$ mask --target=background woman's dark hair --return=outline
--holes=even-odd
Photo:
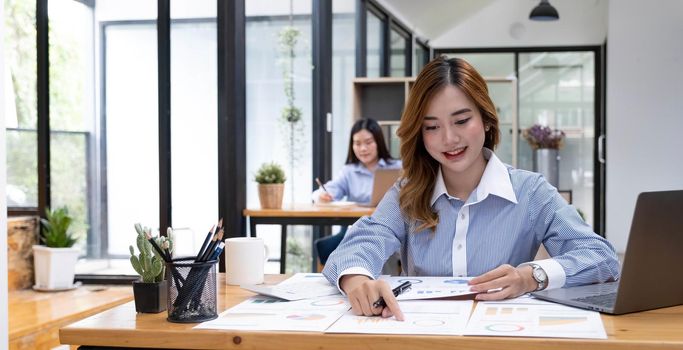
[[[349,139],[349,143],[346,164],[357,163],[360,161],[356,156],[353,150],[353,135],[362,130],[366,130],[371,133],[377,146],[378,159],[382,159],[386,162],[391,162],[393,159],[386,145],[381,128],[375,119],[365,118],[355,122],[351,129]]]

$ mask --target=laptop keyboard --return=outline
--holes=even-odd
[[[575,301],[606,307],[611,307],[615,304],[616,300],[617,293],[616,292],[612,293],[600,295],[597,295],[579,298],[573,299]]]

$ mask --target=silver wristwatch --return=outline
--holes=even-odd
[[[537,282],[537,287],[535,291],[539,291],[544,289],[547,287],[548,281],[548,277],[546,273],[540,265],[532,263],[528,264],[532,267],[532,275],[533,279]]]

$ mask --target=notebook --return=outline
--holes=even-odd
[[[683,304],[683,275],[679,268],[683,263],[683,190],[679,191],[644,192],[639,195],[636,204],[620,280],[616,282],[533,292],[533,296],[550,301],[611,314],[622,314]]]
[[[401,173],[402,169],[377,169],[374,174],[373,187],[372,192],[371,199],[369,203],[363,203],[359,205],[367,207],[376,207],[386,193],[397,180]]]

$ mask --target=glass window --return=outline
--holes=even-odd
[[[36,2],[31,0],[4,0],[4,49],[6,72],[4,85],[6,106],[3,106],[5,114],[6,139],[1,142],[6,142],[7,172],[6,198],[8,207],[36,208],[38,204],[37,135],[37,114],[36,35],[35,20]]]
[[[395,77],[402,77],[406,76],[405,71],[406,59],[405,55],[406,47],[406,38],[393,27],[390,32],[390,48],[391,52],[390,57],[390,76]]]
[[[333,38],[332,91],[333,128],[332,135],[333,142],[332,151],[332,176],[336,175],[342,168],[346,160],[347,155],[350,129],[354,121],[352,115],[352,80],[355,76],[355,9],[352,5],[347,8],[341,8],[345,4],[351,3],[343,0],[333,0]]]
[[[372,11],[367,11],[367,24],[366,28],[367,34],[366,43],[367,47],[366,56],[366,77],[378,77],[382,75],[380,62],[381,60],[382,34],[383,20],[376,16]]]
[[[449,57],[457,57],[465,60],[477,69],[480,74],[485,77],[512,77],[516,76],[515,71],[515,53],[452,53],[446,55]]]
[[[171,0],[171,156],[172,218],[173,226],[176,231],[176,254],[180,256],[192,256],[198,251],[212,224],[218,220],[218,189],[217,90],[217,57],[216,0]]]
[[[102,26],[104,40],[102,50],[103,57],[102,78],[103,100],[101,104],[103,109],[102,134],[105,143],[101,152],[102,182],[104,186],[101,190],[105,207],[101,210],[105,217],[102,228],[106,234],[106,240],[102,242],[106,255],[112,257],[125,257],[129,255],[128,248],[135,233],[133,227],[135,222],[158,229],[159,212],[158,135],[158,115],[157,38],[156,21],[139,19],[154,15],[146,12],[130,13],[135,9],[157,9],[146,5],[157,3],[152,0],[135,2],[141,6],[123,3],[117,7],[118,2],[97,9],[97,17],[112,20],[98,23]]]
[[[413,76],[417,76],[423,67],[428,63],[429,59],[429,50],[424,46],[418,42],[416,42],[415,47],[413,61]]]
[[[564,146],[560,151],[559,190],[571,190],[573,205],[583,211],[587,222],[593,223],[594,161],[593,157],[594,147],[595,104],[594,97],[595,68],[594,64],[595,58],[593,52],[538,52],[519,54],[520,129],[525,129],[537,123],[564,131],[566,135]],[[519,167],[532,170],[532,152],[524,138],[519,139]]]
[[[285,183],[284,204],[309,202],[312,188],[312,122],[311,21],[311,0],[294,0],[290,11],[289,2],[275,2],[264,0],[246,1],[246,114],[247,184],[247,207],[260,207],[257,186],[252,176],[263,163],[276,161],[284,168],[287,179]],[[311,227],[290,227],[287,244],[287,272],[311,270]],[[271,261],[279,261],[280,243],[280,226],[259,225],[257,234],[265,240],[269,248]],[[301,111],[301,118],[294,122],[288,122],[283,112],[290,105]],[[286,37],[296,37],[296,43],[290,47],[280,41]],[[267,265],[268,271],[279,270],[279,265]],[[290,100],[287,95],[288,88],[292,92]]]
[[[92,163],[93,155],[90,151],[94,146],[93,130],[94,126],[94,76],[93,71],[94,55],[93,20],[94,14],[91,8],[80,2],[69,0],[50,0],[48,4],[50,26],[49,39],[50,128],[50,183],[51,203],[53,208],[66,206],[74,219],[72,227],[79,240],[76,246],[82,249],[82,254],[86,255],[96,249],[96,242],[89,238],[88,230],[91,226],[90,217],[90,195],[91,191],[89,177],[94,170]]]
[[[108,244],[107,254],[120,256],[129,254],[128,247],[134,234],[133,225],[138,222],[157,229],[159,217],[158,140],[157,52],[156,45],[157,36],[155,23],[139,24],[111,24],[104,27],[106,44],[105,49],[105,98],[106,132],[104,136],[106,140],[106,173],[106,205]]]

